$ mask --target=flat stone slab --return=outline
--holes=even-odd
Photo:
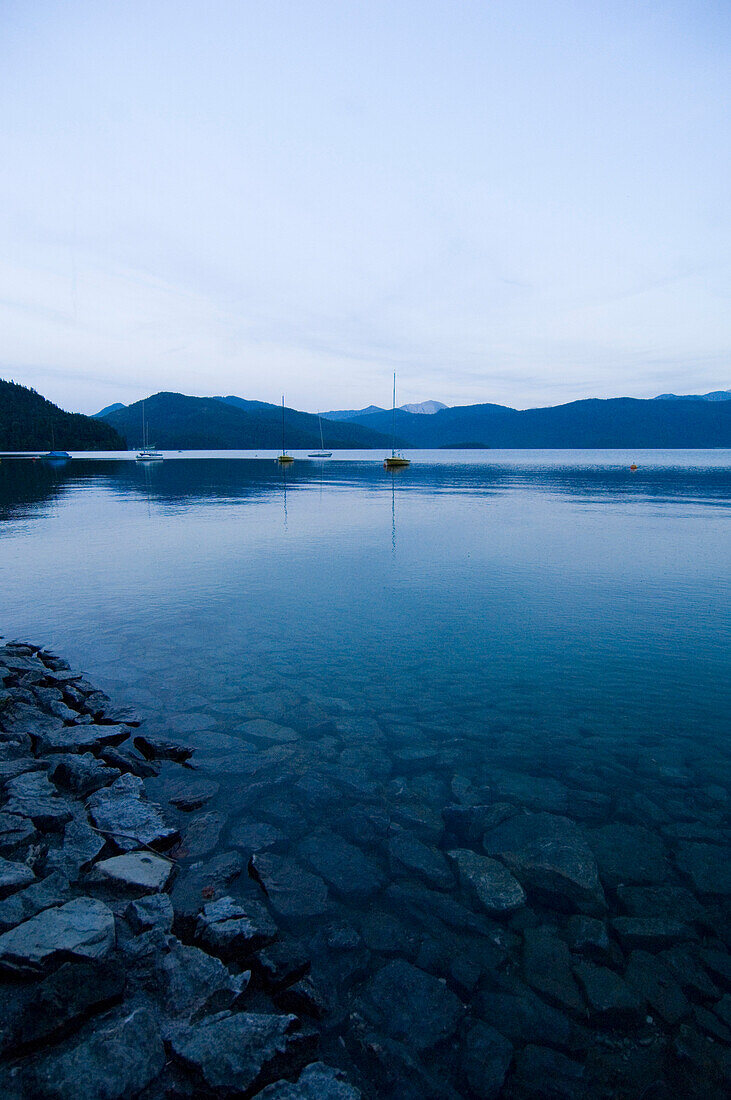
[[[395,833],[389,838],[388,851],[393,867],[416,874],[429,884],[439,889],[451,889],[454,885],[454,878],[444,855],[439,849],[425,844],[408,831]]]
[[[171,875],[173,867],[168,860],[148,852],[132,852],[126,854],[109,858],[95,864],[94,871],[96,876],[113,884],[146,892],[153,893],[164,890]]]
[[[285,840],[285,834],[275,826],[268,823],[253,821],[239,821],[230,830],[228,839],[230,844],[250,854],[267,849]]]
[[[57,787],[78,797],[85,798],[97,790],[114,782],[121,774],[118,769],[106,766],[90,753],[81,754],[62,754],[52,757],[48,776]]]
[[[731,862],[728,857],[728,851],[724,847],[713,844],[693,843],[681,843],[676,856],[676,862],[680,870],[690,881],[694,890],[701,895],[713,895],[727,897],[731,895]]]
[[[344,1072],[317,1061],[305,1067],[295,1083],[283,1080],[268,1086],[257,1094],[259,1100],[360,1100],[361,1094],[360,1090],[348,1083]]]
[[[618,974],[606,967],[596,965],[588,961],[582,961],[574,963],[574,972],[586,996],[592,1017],[608,1024],[634,1024],[639,1023],[646,1008],[644,1002],[638,995]]]
[[[453,1036],[463,1013],[463,1006],[456,996],[449,990],[444,982],[403,960],[395,960],[382,968],[366,984],[363,990],[363,998],[367,1014],[391,1038],[406,1042],[420,1053]]]
[[[193,752],[191,748],[174,741],[145,735],[136,735],[133,742],[138,751],[148,760],[155,760],[164,759],[182,762],[190,758]]]
[[[358,848],[335,833],[330,832],[320,835],[307,837],[299,846],[298,852],[323,879],[338,893],[345,897],[364,898],[371,896],[385,885],[385,877],[377,863]]]
[[[45,909],[61,905],[68,896],[68,879],[60,873],[52,873],[43,880],[36,882],[0,901],[0,932],[4,932],[29,919]]]
[[[196,946],[186,946],[174,939],[170,950],[156,958],[154,992],[164,1013],[169,1016],[188,1019],[195,1013],[220,1011],[229,1008],[246,986],[249,974],[233,975],[219,959],[208,954]]]
[[[221,1015],[201,1021],[193,1027],[183,1027],[171,1036],[172,1051],[177,1058],[198,1074],[207,1088],[229,1095],[252,1095],[258,1085],[264,1085],[284,1075],[295,1073],[311,1060],[317,1041],[314,1033],[297,1030],[298,1021],[294,1015],[276,1015],[240,1012],[233,1015]]]
[[[165,822],[158,806],[144,799],[142,780],[130,774],[124,774],[109,787],[102,789],[91,796],[87,803],[93,823],[105,834],[111,836],[118,847],[124,851],[131,851],[143,844],[161,848],[169,847],[178,836],[177,830]]]
[[[60,831],[73,816],[75,805],[59,794],[45,772],[36,771],[23,774],[9,781],[6,786],[9,799],[4,808],[5,812],[30,819],[36,828],[43,831]]]
[[[0,816],[0,852],[9,854],[31,842],[37,835],[35,827],[30,818],[2,812]]]
[[[46,859],[47,868],[61,873],[72,882],[77,882],[82,874],[86,872],[103,849],[105,844],[105,839],[91,828],[86,820],[80,817],[70,821],[65,827],[62,848],[49,850]]]
[[[240,728],[242,734],[255,740],[267,744],[295,742],[299,737],[295,730],[266,719],[255,719],[243,723]]]
[[[56,908],[47,909],[0,936],[0,966],[13,970],[35,972],[60,955],[70,955],[88,958],[102,958],[113,950],[115,942],[115,925],[113,913],[103,902],[83,896]]]
[[[249,873],[260,883],[268,897],[273,908],[280,916],[295,918],[317,916],[326,912],[328,904],[328,888],[323,878],[306,870],[294,860],[269,853],[263,852],[252,855],[249,865]]]
[[[533,893],[544,903],[564,911],[577,911],[599,916],[606,911],[606,902],[600,882],[595,858],[580,827],[566,818],[545,813],[515,815],[486,834],[483,843],[487,854],[498,858],[506,864],[529,894]]]
[[[38,739],[38,748],[42,751],[53,753],[71,753],[102,748],[109,745],[118,745],[129,737],[129,728],[119,725],[98,725],[90,723],[65,726],[42,733]]]
[[[169,802],[184,812],[190,812],[200,808],[217,795],[220,789],[220,784],[214,780],[202,778],[184,779],[180,778],[171,781],[165,788],[165,796]]]
[[[482,909],[489,914],[497,916],[515,911],[526,903],[526,895],[524,889],[507,868],[497,860],[480,855],[468,849],[456,849],[448,853],[456,868],[461,885],[474,896]]]
[[[668,880],[670,867],[662,840],[656,833],[639,826],[632,826],[617,821],[592,830],[588,834],[588,843],[596,858],[600,877],[605,886],[615,889],[620,883],[637,885],[642,884],[663,883]]]
[[[227,896],[205,905],[196,925],[196,939],[204,949],[221,958],[233,958],[246,955],[263,947],[274,940],[277,934],[277,928],[264,906],[255,901],[239,903]]]
[[[35,874],[27,864],[8,860],[0,856],[0,898],[3,898],[35,881]]]

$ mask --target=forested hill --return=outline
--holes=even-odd
[[[73,451],[96,450],[126,450],[126,441],[116,430],[104,421],[76,413],[65,412],[33,390],[13,382],[0,380],[0,451],[43,451],[58,449]]]

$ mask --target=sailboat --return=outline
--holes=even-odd
[[[396,433],[395,426],[395,417],[396,407],[395,403],[396,397],[396,375],[394,371],[393,382],[393,398],[392,421],[392,449],[391,456],[387,456],[384,460],[384,468],[401,468],[410,466],[410,460],[406,458],[401,454],[397,454],[395,448],[395,437]]]
[[[155,461],[161,461],[164,457],[162,453],[155,449],[155,445],[149,443],[148,436],[147,425],[145,417],[145,402],[143,399],[142,406],[142,415],[143,443],[141,451],[137,453],[136,460],[144,462]]]
[[[324,444],[321,419],[320,413],[318,411],[318,417],[321,440],[321,450],[317,452],[308,453],[308,457],[313,458],[328,458],[332,456],[332,452],[328,452],[324,451]]]
[[[294,458],[286,453],[285,448],[285,399],[283,394],[282,397],[282,452],[277,458],[278,463],[285,465],[293,462]]]

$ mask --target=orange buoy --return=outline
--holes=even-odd
[[[636,464],[632,464],[630,467],[631,472],[632,471],[636,471],[638,468]]]

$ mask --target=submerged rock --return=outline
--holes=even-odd
[[[529,894],[533,893],[545,903],[563,910],[577,910],[594,916],[606,912],[606,901],[599,881],[596,863],[582,830],[568,819],[544,813],[516,815],[489,832],[484,839],[484,847],[487,854],[501,859],[510,869]]]
[[[147,760],[168,760],[183,762],[191,757],[193,750],[176,742],[146,735],[136,735],[133,740],[134,745]]]
[[[582,987],[587,999],[592,1017],[602,1023],[611,1024],[636,1024],[640,1022],[645,1010],[644,1002],[632,988],[618,975],[607,967],[599,966],[587,961],[581,961],[574,964],[574,972]]]
[[[338,893],[345,897],[366,898],[385,886],[385,877],[378,864],[359,849],[335,833],[326,833],[306,838],[299,846],[299,853],[322,878]]]
[[[402,872],[407,871],[415,874],[436,888],[448,890],[454,886],[454,879],[444,855],[436,848],[427,845],[405,830],[392,834],[389,840],[388,851],[392,866]]]
[[[453,1036],[464,1010],[461,1003],[442,981],[402,960],[396,960],[387,964],[367,982],[362,992],[366,1013],[387,1034],[396,1040],[407,1040],[417,1051],[425,1051]]]
[[[503,915],[514,911],[525,904],[526,894],[519,882],[502,863],[494,859],[479,855],[467,849],[459,849],[448,852],[449,856],[456,866],[461,885],[472,893],[483,910],[493,916]]]
[[[358,1100],[361,1096],[360,1090],[349,1084],[343,1071],[327,1066],[320,1062],[309,1064],[302,1072],[296,1082],[280,1081],[270,1085],[257,1094],[260,1100]]]
[[[461,1061],[462,1069],[472,1092],[482,1100],[495,1100],[500,1095],[513,1055],[513,1048],[510,1042],[495,1029],[479,1021],[472,1025],[466,1035],[461,1052]]]
[[[328,889],[326,883],[320,876],[307,871],[293,860],[270,853],[254,853],[249,864],[250,874],[259,881],[266,893],[274,910],[284,917],[301,918],[321,915],[326,912],[328,903]]]
[[[234,1015],[221,1014],[202,1021],[194,1027],[181,1027],[171,1037],[171,1047],[175,1056],[198,1075],[204,1086],[223,1096],[247,1095],[282,1076],[291,1075],[302,1069],[315,1053],[316,1037],[313,1032],[297,1029],[298,1022],[295,1016],[240,1012]]]

